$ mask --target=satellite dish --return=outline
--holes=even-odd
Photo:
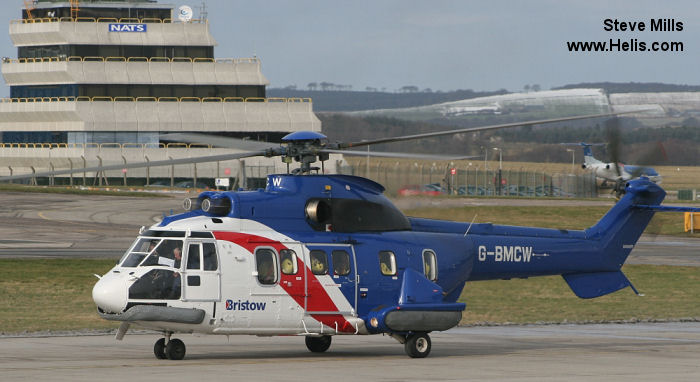
[[[188,22],[192,19],[193,15],[193,11],[191,7],[186,5],[185,5],[178,7],[178,19],[183,22]]]

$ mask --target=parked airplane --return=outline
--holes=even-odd
[[[608,162],[603,162],[595,158],[592,153],[592,146],[601,144],[591,144],[582,142],[578,144],[583,147],[584,161],[581,168],[592,170],[597,177],[603,179],[604,183],[611,182],[616,185],[620,180],[624,182],[641,177],[645,177],[655,183],[660,184],[662,179],[661,175],[654,169],[650,167],[627,165],[622,163]]]

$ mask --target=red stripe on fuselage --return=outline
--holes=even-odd
[[[297,254],[297,269],[303,272],[306,277],[308,286],[308,292],[307,307],[304,306],[304,298],[305,294],[303,281],[297,280],[299,273],[295,275],[287,275],[280,272],[280,285],[305,311],[318,312],[338,312],[339,310],[322,285],[321,281],[312,273],[310,268],[305,266],[301,258],[302,254]],[[217,240],[225,240],[236,244],[244,248],[253,254],[256,248],[267,246],[274,248],[279,253],[282,249],[289,249],[280,242],[256,235],[233,232],[215,231],[214,235]],[[316,320],[331,328],[335,329],[337,324],[337,330],[344,332],[354,332],[355,328],[340,314],[312,314],[311,316]]]

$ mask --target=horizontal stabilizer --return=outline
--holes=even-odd
[[[605,295],[619,290],[632,285],[625,275],[620,271],[615,271],[611,272],[579,273],[561,275],[565,280],[574,293],[580,298],[588,299]]]
[[[700,207],[672,206],[650,205],[634,205],[634,208],[653,211],[658,212],[700,212]]]

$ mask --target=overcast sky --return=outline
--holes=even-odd
[[[406,85],[445,91],[457,89],[492,90],[503,88],[512,91],[522,90],[525,84],[539,84],[543,90],[570,83],[601,81],[628,82],[657,82],[700,85],[698,77],[700,63],[698,23],[700,19],[700,4],[695,0],[680,1],[636,0],[614,1],[591,0],[577,1],[545,0],[516,1],[420,0],[266,0],[262,1],[206,0],[212,34],[219,44],[215,50],[216,57],[261,57],[264,74],[275,88],[294,84],[303,89],[310,82],[328,82],[352,86],[355,91],[371,87],[392,91]],[[627,52],[569,53],[566,41],[607,41],[611,39],[646,41],[681,41],[685,52]],[[608,32],[603,30],[603,21],[608,18],[629,21],[645,21],[647,30],[643,32]],[[683,23],[683,32],[651,32],[649,23],[652,18],[671,18]],[[8,0],[2,22],[7,32],[9,19],[19,18],[23,2],[19,0]],[[17,53],[6,34],[0,38],[1,56],[16,57]],[[197,17],[201,1],[192,0],[173,4],[192,6]],[[1,95],[9,95],[9,88],[4,85]]]

